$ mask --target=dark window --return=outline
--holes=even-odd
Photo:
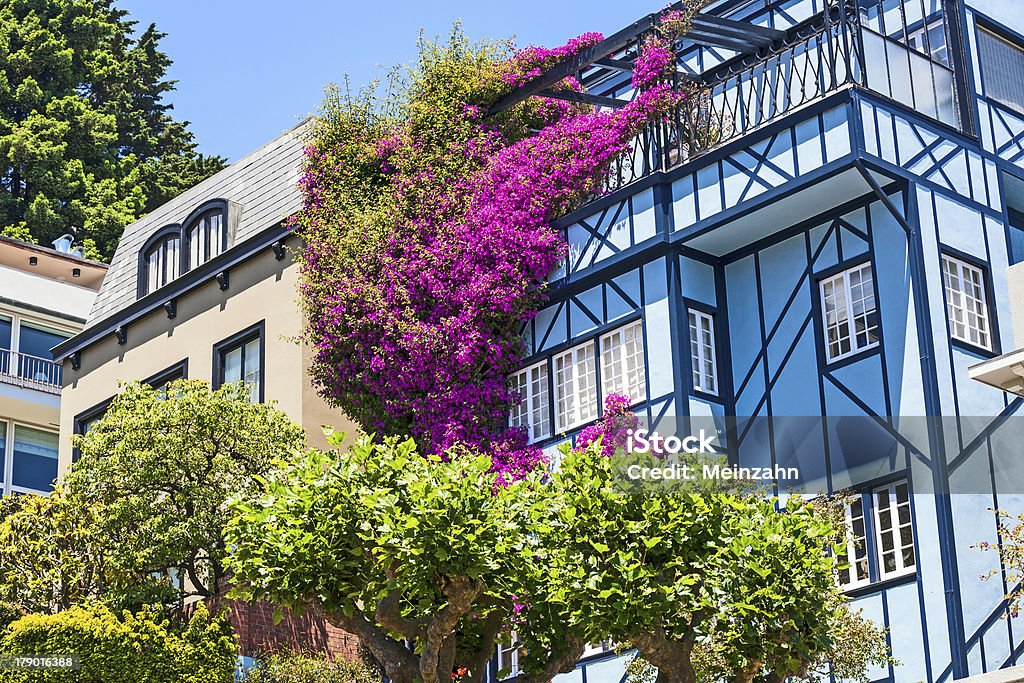
[[[67,339],[69,335],[45,329],[22,321],[19,327],[18,350],[19,377],[52,385],[59,386],[61,382],[61,366],[52,362],[53,358],[51,349],[58,344]]]
[[[51,490],[53,481],[57,476],[59,434],[19,425],[14,426],[12,483],[14,487],[46,492]]]
[[[1024,261],[1024,213],[1020,212],[1012,207],[1008,209],[1009,224],[1008,222],[1009,246],[1010,252],[1009,256],[1010,264],[1014,264]]]
[[[263,334],[264,323],[261,322],[215,345],[214,350],[214,379],[216,387],[232,382],[244,381],[254,402],[264,401],[263,368],[264,363]]]
[[[143,293],[150,293],[162,287],[178,277],[180,270],[180,235],[174,233],[159,240],[146,251],[144,259],[145,272]]]
[[[73,423],[73,432],[77,435],[83,435],[89,432],[105,415],[114,397],[112,397],[104,401],[75,416]],[[79,449],[75,448],[72,453],[72,457],[73,461],[77,461],[80,457],[81,453]]]
[[[10,374],[10,364],[12,344],[12,337],[13,323],[10,318],[0,317],[0,374]]]
[[[190,223],[186,230],[188,262],[188,268],[194,268],[208,261],[223,252],[227,246],[226,224],[222,210],[218,208],[204,213]]]
[[[1024,81],[1024,48],[1008,39],[980,25],[977,32],[978,46],[985,96],[995,101],[1024,113],[1024,90],[1021,86]]]
[[[166,398],[166,394],[167,388],[170,383],[187,377],[188,360],[186,359],[142,381],[142,383],[148,385],[159,392]]]

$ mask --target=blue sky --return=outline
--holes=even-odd
[[[139,30],[152,21],[168,35],[161,46],[174,61],[169,75],[180,82],[169,98],[176,118],[189,120],[202,152],[236,159],[290,127],[315,110],[327,82],[340,82],[347,72],[355,85],[365,84],[381,72],[380,66],[409,62],[415,57],[418,31],[422,28],[427,35],[446,34],[455,20],[461,19],[470,38],[515,36],[517,44],[556,45],[581,32],[598,31],[609,34],[668,4],[667,0],[612,2],[605,0],[461,0],[446,2],[406,2],[278,0],[179,0],[171,2],[148,0],[121,0],[116,3],[140,23]]]

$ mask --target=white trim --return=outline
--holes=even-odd
[[[916,569],[917,550],[913,533],[913,522],[911,512],[909,483],[905,479],[875,488],[872,492],[872,504],[875,527],[876,557],[880,581],[914,573]],[[884,513],[879,502],[879,495],[882,491],[888,494],[889,505]],[[883,536],[887,533],[892,535],[893,548],[887,551],[883,543]],[[894,569],[886,571],[885,554],[892,554]],[[901,536],[904,529],[909,529],[911,536],[909,545],[902,542]],[[904,551],[909,548],[913,556],[911,563],[907,564],[904,558]],[[901,523],[899,517],[899,511],[902,507],[906,512],[906,521]],[[905,490],[906,498],[902,502],[898,496],[898,490]],[[889,523],[888,529],[883,529],[883,518]]]
[[[986,280],[984,271],[980,268],[948,254],[942,254],[942,274],[949,331],[952,338],[987,350],[993,350],[993,343],[986,289]]]
[[[719,385],[714,317],[710,314],[690,307],[687,316],[689,331],[692,377],[694,390],[717,396],[719,395]],[[704,342],[704,334],[710,337],[709,343]],[[706,372],[706,367],[710,363],[711,373]]]
[[[551,420],[548,365],[546,359],[515,372],[510,378],[511,389],[520,393],[521,401],[513,406],[508,420],[511,427],[526,427],[528,437],[531,442],[551,437]]]
[[[871,583],[871,579],[867,544],[868,534],[868,516],[865,512],[863,496],[859,496],[855,502],[846,505],[844,512],[845,517],[847,545],[844,560],[849,566],[847,570],[849,579],[846,583],[841,580],[839,582],[843,590],[851,590]],[[858,537],[853,526],[854,521],[853,506],[859,502],[860,507],[860,520],[864,532],[863,536]],[[867,570],[863,577],[857,578],[857,564],[859,560],[863,560]]]
[[[647,399],[646,380],[646,365],[644,357],[644,338],[642,321],[638,321],[616,329],[599,337],[599,345],[601,357],[601,396],[602,400],[611,394],[618,393],[629,397],[631,404],[643,402]]]
[[[598,415],[598,395],[596,376],[595,341],[591,340],[567,350],[552,357],[552,370],[554,374],[556,432],[563,432],[596,419]]]
[[[872,266],[870,262],[866,262],[837,273],[820,281],[819,291],[824,348],[826,361],[830,363],[846,358],[863,351],[878,346],[878,320],[871,326],[871,314],[877,315],[877,302],[875,298]],[[856,325],[857,320],[863,321],[865,329],[860,332],[866,338],[874,337],[873,341],[858,342],[858,331]],[[859,275],[860,282],[856,285],[860,290],[860,296],[854,299],[854,287],[849,283],[853,274]],[[834,343],[839,346],[839,352],[834,355],[830,338],[830,330],[835,330],[839,336]],[[842,347],[844,340],[848,343],[849,349],[843,352]],[[859,312],[855,310],[859,304],[864,309]],[[834,324],[830,324],[830,315],[835,318]],[[831,293],[826,293],[827,288],[831,288]],[[865,303],[870,301],[870,309]]]

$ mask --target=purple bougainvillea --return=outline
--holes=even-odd
[[[542,458],[539,449],[527,445],[524,432],[506,427],[512,395],[507,379],[524,354],[519,332],[543,302],[544,283],[566,253],[566,243],[550,222],[600,191],[610,166],[649,122],[662,117],[679,98],[666,79],[673,67],[673,52],[661,38],[649,38],[634,66],[635,99],[615,112],[599,112],[563,101],[533,98],[511,117],[486,117],[487,103],[601,40],[599,34],[585,34],[554,50],[530,47],[472,77],[475,89],[461,101],[458,92],[438,94],[429,78],[417,92],[440,114],[409,108],[414,118],[408,125],[352,126],[341,135],[322,133],[307,149],[306,171],[300,183],[306,206],[296,225],[305,238],[302,293],[308,321],[307,339],[315,349],[313,379],[322,394],[373,433],[412,435],[427,452],[442,454],[459,441],[491,453],[497,469],[507,478],[522,476]],[[487,96],[482,102],[469,99],[482,91]],[[579,89],[570,80],[559,87]]]

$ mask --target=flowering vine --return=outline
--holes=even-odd
[[[647,124],[663,116],[680,99],[666,78],[674,69],[674,54],[664,37],[649,37],[636,61],[632,81],[635,97],[618,111],[596,111],[588,105],[534,96],[498,115],[485,116],[490,103],[602,39],[599,34],[585,34],[556,49],[530,47],[515,53],[496,45],[471,46],[457,29],[447,45],[424,44],[420,63],[405,83],[389,82],[391,96],[380,97],[375,90],[358,97],[330,94],[314,129],[301,182],[305,205],[294,224],[305,240],[301,292],[308,323],[305,337],[315,351],[311,372],[318,391],[372,433],[411,435],[427,452],[441,454],[459,442],[490,452],[498,470],[516,479],[541,460],[540,450],[526,445],[525,433],[505,426],[513,395],[506,380],[525,353],[520,331],[543,302],[545,281],[566,254],[566,244],[550,222],[600,191],[609,168]],[[569,78],[557,88],[579,90],[579,84]]]

